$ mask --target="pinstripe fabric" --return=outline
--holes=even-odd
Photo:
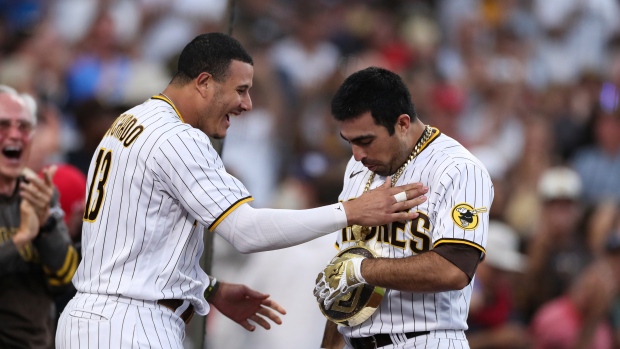
[[[488,212],[477,213],[478,224],[475,229],[463,229],[453,218],[453,210],[458,204],[466,203],[475,208],[490,208],[493,197],[493,187],[489,176],[484,166],[460,144],[446,135],[440,134],[428,143],[421,153],[409,164],[396,185],[417,182],[421,182],[428,186],[427,201],[416,208],[420,215],[418,219],[404,223],[397,222],[380,227],[372,228],[365,244],[379,256],[391,258],[403,258],[430,250],[439,243],[465,243],[483,251],[487,241]],[[445,330],[456,330],[460,335],[454,339],[464,339],[463,330],[467,329],[466,322],[473,283],[461,290],[427,294],[387,290],[379,309],[365,323],[352,327],[339,327],[339,331],[349,337],[361,337],[379,333],[396,334],[420,331],[435,331],[426,337],[432,337]],[[352,158],[347,166],[340,200],[345,201],[360,196],[371,173],[363,165]],[[337,245],[344,248],[355,245],[350,229],[346,228],[338,234]],[[374,188],[385,182],[385,177],[376,176],[370,188]],[[398,342],[403,341],[397,337],[392,337]],[[445,346],[430,346],[434,348]]]
[[[183,349],[183,341],[185,334],[185,325],[179,316],[189,303],[181,307],[175,312],[153,302],[137,300],[116,296],[110,296],[87,294],[79,294],[71,300],[63,312],[59,322],[59,328],[56,335],[56,345],[57,349],[86,348],[146,348]]]
[[[198,314],[205,315],[210,308],[203,296],[209,278],[199,266],[199,259],[203,251],[203,228],[211,226],[220,217],[236,207],[235,203],[252,200],[247,190],[240,181],[227,173],[220,158],[205,134],[183,122],[170,103],[163,99],[151,99],[121,115],[101,141],[98,154],[93,157],[88,176],[89,191],[82,235],[82,260],[73,279],[74,284],[79,293],[103,296],[121,295],[133,299],[152,301],[160,299],[182,299],[191,302]],[[148,329],[148,322],[153,322],[148,311],[142,309],[130,312],[132,324],[143,321],[144,329]],[[67,335],[78,330],[72,327],[83,322],[62,314],[65,321],[59,329]],[[96,309],[99,298],[82,297],[81,309]],[[137,341],[141,336],[141,328],[135,325],[135,333],[124,333],[123,341],[132,336]],[[176,347],[150,343],[147,347]],[[96,333],[84,330],[79,335]]]

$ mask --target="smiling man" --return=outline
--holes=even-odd
[[[77,266],[77,252],[71,245],[68,233],[52,183],[55,168],[43,170],[43,180],[25,168],[34,135],[35,115],[35,102],[30,96],[19,94],[10,87],[0,85],[0,348],[49,348],[53,338],[53,320],[52,316],[53,294],[68,285]]]
[[[240,251],[245,253],[283,248],[302,243],[353,224],[375,225],[417,217],[417,213],[405,212],[424,201],[425,190],[420,183],[394,188],[384,186],[366,194],[353,202],[335,204],[308,210],[253,209],[248,203],[253,199],[242,183],[227,172],[208,137],[223,138],[230,126],[231,118],[253,108],[250,96],[254,68],[252,58],[236,40],[219,32],[197,36],[181,51],[177,73],[162,93],[119,116],[102,140],[90,166],[82,235],[83,257],[73,281],[78,293],[61,314],[56,340],[57,348],[183,348],[184,329],[194,313],[206,315],[211,305],[249,331],[256,329],[250,321],[269,330],[269,319],[280,324],[278,313],[285,311],[267,296],[241,285],[218,282],[200,270],[199,261],[203,248],[203,228],[221,235]]]
[[[369,191],[379,186],[421,182],[428,186],[429,200],[411,210],[419,213],[415,219],[381,225],[349,226],[339,231],[337,243],[342,252],[318,275],[315,294],[325,315],[332,321],[328,323],[323,343],[325,348],[432,348],[469,348],[464,333],[476,267],[484,255],[488,228],[488,213],[494,195],[492,183],[485,167],[458,142],[418,119],[407,88],[398,75],[384,69],[372,67],[355,73],[346,79],[332,100],[332,113],[339,125],[342,138],[350,143],[353,155],[347,166],[340,201],[355,202]],[[359,250],[371,251],[360,255]]]

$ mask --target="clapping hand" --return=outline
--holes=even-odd
[[[40,225],[43,225],[47,220],[50,214],[50,206],[54,192],[54,188],[52,180],[57,168],[56,166],[52,166],[43,170],[43,179],[39,178],[33,171],[26,169],[24,171],[24,176],[26,180],[20,183],[20,196],[29,202],[37,215]]]
[[[36,238],[39,232],[39,221],[35,211],[31,204],[27,200],[22,200],[20,204],[20,226],[17,232],[13,237],[13,241],[18,249],[22,249],[26,245]]]

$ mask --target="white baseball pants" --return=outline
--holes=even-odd
[[[108,349],[117,348],[126,349],[151,348],[174,349],[183,349],[183,340],[185,336],[185,322],[179,317],[188,306],[190,302],[186,301],[175,312],[153,301],[137,300],[120,296],[113,296],[78,293],[67,305],[60,317],[56,334],[56,349],[79,349],[93,348]]]

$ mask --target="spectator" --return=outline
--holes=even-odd
[[[539,193],[542,203],[540,218],[531,239],[528,243],[528,261],[525,273],[523,295],[525,317],[530,317],[541,305],[556,297],[562,295],[585,266],[589,263],[591,256],[584,239],[585,234],[581,233],[579,229],[583,214],[580,202],[582,185],[578,175],[571,169],[563,167],[555,167],[544,172],[539,182]]]
[[[608,318],[613,302],[617,299],[620,286],[620,235],[615,232],[609,236],[604,256],[591,264],[580,276],[566,294],[545,304],[534,316],[531,326],[535,349],[613,349],[613,335]]]
[[[68,229],[68,233],[74,247],[78,253],[78,260],[81,260],[80,249],[82,218],[84,211],[84,203],[86,192],[86,177],[79,169],[69,164],[55,163],[57,169],[52,181],[59,194],[59,200],[60,208],[65,212],[64,221]],[[43,177],[43,169],[50,164],[58,162],[61,145],[60,140],[61,136],[60,121],[58,110],[49,103],[40,103],[37,115],[36,133],[37,137],[32,139],[31,148],[31,153],[27,160],[26,166]],[[76,291],[72,284],[68,284],[61,294],[55,295],[55,318],[58,317],[70,299],[74,296]]]
[[[506,220],[520,235],[530,237],[534,230],[541,212],[541,198],[538,191],[538,183],[542,175],[553,164],[551,143],[552,137],[552,130],[544,114],[533,113],[525,124],[525,134],[523,154],[509,175],[509,193],[506,206],[505,215]],[[506,160],[499,156],[505,168],[507,167]]]
[[[478,267],[470,308],[468,323],[469,328],[467,336],[472,349],[494,348],[529,348],[529,337],[526,328],[519,317],[514,297],[514,290],[517,286],[518,277],[524,272],[527,257],[519,252],[519,237],[511,227],[499,221],[489,221],[489,237],[487,243],[487,254],[485,259]]]
[[[583,182],[588,184],[584,188],[583,198],[589,205],[607,199],[612,199],[620,203],[620,147],[620,112],[619,101],[620,91],[616,86],[609,84],[604,84],[600,96],[600,104],[594,120],[594,132],[595,144],[576,153],[573,166],[580,176]]]
[[[71,245],[66,226],[62,219],[63,212],[58,205],[58,196],[54,191],[52,181],[55,172],[54,168],[43,170],[44,180],[31,171],[23,172],[30,152],[36,123],[34,101],[31,97],[17,94],[14,90],[5,86],[0,86],[0,141],[2,148],[0,156],[0,215],[2,224],[0,241],[0,348],[26,347],[31,348],[51,348],[53,343],[53,293],[62,290],[69,284],[77,266],[77,252]]]

